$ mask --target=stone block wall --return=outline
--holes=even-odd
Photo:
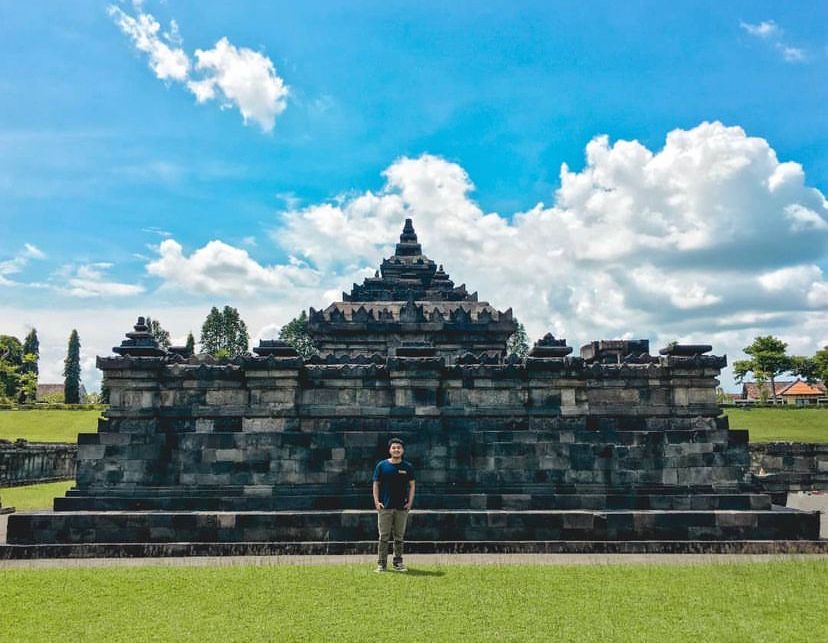
[[[416,463],[421,490],[437,499],[445,494],[464,495],[459,504],[473,505],[473,494],[510,494],[542,499],[543,494],[587,492],[605,497],[621,490],[665,488],[734,488],[745,483],[749,458],[742,432],[729,432],[719,413],[714,394],[721,358],[697,357],[690,359],[663,357],[636,364],[590,364],[579,358],[529,359],[519,364],[447,364],[440,358],[388,358],[384,362],[308,364],[297,358],[246,358],[218,364],[206,359],[130,358],[100,359],[112,403],[96,434],[79,436],[78,494],[89,496],[162,497],[164,487],[177,498],[190,497],[188,507],[214,505],[210,497],[224,497],[224,506],[276,507],[303,502],[294,496],[338,497],[338,506],[347,506],[369,486],[373,465],[387,454],[387,438],[397,435],[407,442],[406,458]]]
[[[77,446],[70,444],[29,443],[21,440],[16,442],[0,441],[0,487],[70,479],[75,478],[76,470]]]
[[[819,444],[776,442],[750,444],[751,470],[760,486],[767,492],[774,494],[783,494],[800,491],[828,491],[828,443]]]

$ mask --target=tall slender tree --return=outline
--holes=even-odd
[[[76,404],[80,403],[80,376],[81,372],[80,361],[80,340],[76,329],[73,329],[68,340],[67,356],[64,363],[64,401],[68,404]]]
[[[195,353],[195,342],[194,337],[192,331],[190,331],[187,336],[185,347],[187,354],[192,355]]]
[[[24,360],[27,355],[32,357],[24,361],[23,372],[33,373],[36,377],[39,373],[38,363],[39,359],[39,341],[36,329],[32,328],[24,340],[23,346]]]

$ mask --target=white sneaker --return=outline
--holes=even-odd
[[[377,565],[377,566],[374,571],[376,573],[382,573],[386,572],[386,566],[381,565]]]

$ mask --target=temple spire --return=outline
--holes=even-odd
[[[406,218],[402,232],[400,236],[400,241],[396,247],[395,256],[400,257],[409,257],[422,255],[422,249],[413,226],[412,218]]]
[[[406,217],[404,225],[403,230],[400,236],[400,242],[403,243],[408,242],[412,242],[416,243],[418,241],[416,233],[414,229],[412,219]]]

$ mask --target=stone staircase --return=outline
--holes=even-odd
[[[500,430],[397,432],[408,444],[406,456],[417,468],[418,491],[407,540],[445,550],[452,543],[496,542],[818,540],[819,514],[789,510],[771,504],[770,496],[757,491],[747,474],[746,434],[711,422],[697,427],[621,430],[616,427],[513,428]],[[227,432],[167,434],[103,433],[81,436],[78,486],[55,501],[55,513],[13,515],[9,522],[9,544],[214,542],[219,543],[334,543],[372,541],[376,536],[376,517],[370,502],[371,472],[384,451],[388,431]],[[147,485],[150,462],[160,484]]]

